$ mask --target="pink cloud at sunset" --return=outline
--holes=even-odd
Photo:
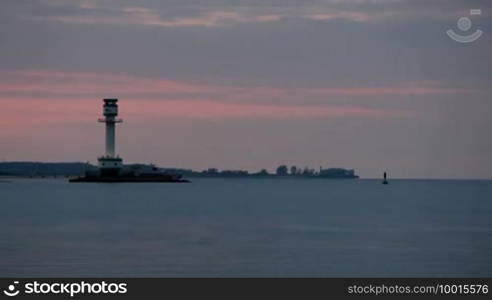
[[[80,122],[93,122],[100,114],[100,100],[105,97],[117,97],[122,100],[121,105],[122,116],[136,122],[143,122],[151,120],[181,118],[204,119],[234,119],[238,118],[257,119],[322,118],[354,117],[359,118],[402,118],[414,116],[415,111],[381,107],[376,108],[357,105],[332,104],[329,99],[337,95],[360,97],[375,95],[426,95],[460,93],[468,93],[465,89],[448,88],[440,87],[439,82],[413,82],[403,83],[396,86],[376,87],[302,88],[269,86],[222,86],[214,84],[195,83],[164,78],[140,77],[127,75],[84,72],[72,72],[45,70],[27,70],[25,71],[1,71],[0,76],[3,80],[0,86],[0,102],[3,108],[0,112],[0,127],[2,136],[14,134],[13,128],[21,133],[43,125]],[[301,99],[317,98],[324,100],[312,105]]]
[[[169,100],[165,101],[145,100],[128,100],[122,99],[120,106],[121,116],[132,122],[143,122],[162,119],[184,118],[203,119],[228,119],[247,118],[256,119],[260,118],[273,119],[298,118],[351,117],[411,117],[413,113],[397,110],[389,110],[344,106],[324,106],[276,105],[262,104],[228,103],[210,100]],[[0,99],[3,108],[0,112],[0,129],[3,134],[13,134],[14,130],[22,131],[35,128],[41,125],[45,125],[65,123],[81,123],[94,122],[100,114],[101,99],[75,99],[71,101],[60,99],[49,100],[37,99]]]
[[[470,89],[449,87],[442,87],[439,82],[433,81],[421,81],[419,82],[404,82],[395,86],[371,87],[340,88],[318,88],[310,89],[310,92],[314,94],[324,94],[347,95],[358,96],[381,95],[426,95],[449,94],[463,94],[477,92]]]
[[[303,87],[220,85],[188,82],[166,78],[144,77],[110,73],[68,72],[45,70],[28,70],[26,71],[0,71],[0,77],[3,81],[0,85],[0,97],[9,99],[14,98],[32,97],[39,98],[87,98],[115,94],[131,98],[142,98],[166,100],[176,98],[188,98],[192,96],[207,99],[212,98],[218,100],[243,100],[270,99],[295,96],[304,98],[315,97],[325,97],[341,95],[357,96],[386,95],[402,96],[409,95],[462,94],[474,92],[468,89],[442,86],[438,81],[404,82],[388,86],[378,86],[374,87],[362,86],[340,87]]]
[[[118,74],[112,74],[81,72],[69,72],[36,70],[30,70],[26,71],[9,71],[1,72],[2,77],[9,78],[10,83],[0,83],[0,93],[19,92],[49,93],[55,95],[69,95],[78,96],[93,93],[105,93],[117,90],[120,93],[149,93],[162,92],[171,93],[182,92],[194,93],[211,91],[205,86],[194,85],[176,81],[164,79],[148,78],[143,78]]]
[[[45,21],[78,24],[92,25],[96,24],[103,25],[144,26],[176,28],[177,27],[215,27],[227,24],[270,23],[295,18],[303,20],[325,21],[336,20],[343,20],[351,22],[364,23],[375,21],[380,21],[390,18],[412,18],[417,13],[407,9],[388,9],[387,2],[392,2],[393,6],[405,1],[371,1],[372,6],[378,6],[385,9],[366,10],[364,1],[345,1],[350,3],[345,5],[340,4],[344,1],[328,1],[324,3],[292,3],[281,7],[265,3],[261,5],[254,5],[245,10],[243,6],[230,5],[227,9],[220,9],[213,5],[206,9],[200,5],[195,6],[191,3],[191,11],[179,12],[172,16],[166,14],[164,9],[136,6],[134,2],[122,3],[116,6],[102,2],[68,1],[64,3],[55,1],[46,3],[53,7],[75,7],[78,14],[53,13],[47,16],[30,18],[41,22]],[[441,9],[434,7],[429,7],[427,11],[418,13],[434,18],[446,16]]]
[[[67,23],[88,24],[134,25],[139,25],[161,27],[211,27],[230,22],[235,23],[246,23],[269,22],[280,20],[283,16],[271,13],[265,14],[246,14],[235,11],[229,11],[219,10],[209,11],[193,16],[185,16],[169,18],[163,18],[158,11],[146,7],[128,6],[118,9],[111,9],[113,15],[107,16],[98,14],[101,8],[96,5],[78,6],[82,9],[83,15],[73,16],[55,15],[53,16],[34,19]]]

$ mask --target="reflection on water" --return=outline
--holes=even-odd
[[[492,277],[492,200],[492,181],[430,181],[394,180],[388,185],[382,185],[379,180],[211,179],[197,179],[191,184],[144,183],[140,184],[70,184],[61,179],[14,179],[0,186],[0,276],[112,276],[121,277],[144,276],[263,276],[325,276],[329,277],[352,276],[444,276],[449,277],[472,276]]]

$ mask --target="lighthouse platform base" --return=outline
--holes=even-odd
[[[104,182],[108,183],[129,182],[158,182],[181,183],[189,182],[188,180],[182,179],[182,175],[178,174],[172,174],[161,171],[157,168],[147,171],[142,171],[125,168],[119,169],[101,168],[97,171],[89,171],[84,174],[86,175],[76,178],[70,179],[69,182]]]
[[[81,183],[85,182],[88,183],[92,182],[113,183],[137,183],[148,182],[171,183],[188,183],[191,181],[184,179],[179,179],[172,177],[165,176],[159,177],[146,177],[142,176],[132,177],[126,177],[122,176],[114,177],[89,177],[86,176],[70,179],[69,182],[77,183]]]

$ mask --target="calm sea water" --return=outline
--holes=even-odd
[[[317,180],[267,179],[196,179],[190,184],[111,184],[69,183],[61,179],[15,179],[8,183],[0,183],[0,276],[50,276],[177,277],[204,276],[235,277],[239,276],[272,277],[308,276],[313,277],[393,276],[402,277],[425,276],[464,277],[492,276],[492,181],[455,181],[395,180],[386,186],[375,180]]]

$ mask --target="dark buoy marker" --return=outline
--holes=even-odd
[[[387,175],[387,174],[385,171],[383,174],[383,180],[382,184],[388,184]]]

